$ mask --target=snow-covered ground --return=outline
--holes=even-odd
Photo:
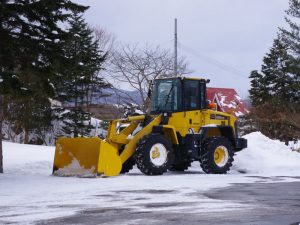
[[[206,210],[210,212],[219,212],[223,210],[240,209],[251,206],[229,201],[222,201],[205,197],[196,199],[194,194],[214,188],[224,187],[234,183],[243,183],[262,182],[261,176],[270,178],[262,180],[266,182],[295,181],[291,176],[300,176],[300,154],[292,151],[281,142],[269,139],[258,132],[244,136],[248,139],[249,147],[236,155],[233,168],[228,175],[208,175],[203,173],[200,168],[199,163],[195,162],[187,172],[180,173],[170,172],[161,176],[146,176],[140,173],[136,168],[128,174],[110,178],[91,178],[61,177],[51,176],[54,153],[54,147],[23,145],[4,142],[4,165],[5,173],[0,175],[0,224],[7,222],[19,224],[30,224],[36,221],[63,216],[71,215],[81,210],[94,208],[109,207],[128,208],[145,211],[157,209],[153,208],[144,208],[140,205],[155,203],[180,202],[188,204],[169,206],[164,210],[175,212],[186,211],[192,213],[202,212]],[[284,176],[276,180],[275,176]],[[191,208],[189,201],[194,203]],[[165,208],[159,208],[160,212]]]

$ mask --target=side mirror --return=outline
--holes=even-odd
[[[152,86],[153,82],[151,80],[150,83],[147,95],[149,99],[151,99],[152,93]]]
[[[206,83],[210,83],[210,79],[208,79],[207,78]]]
[[[147,95],[150,100],[152,93],[152,91],[150,86],[147,94]]]

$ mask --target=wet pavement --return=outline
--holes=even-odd
[[[141,225],[148,224],[179,225],[242,225],[299,225],[300,221],[300,181],[294,182],[264,183],[264,177],[261,177],[261,182],[242,184],[237,184],[224,188],[212,189],[208,191],[200,192],[188,193],[187,199],[195,199],[185,202],[176,201],[176,194],[177,190],[139,190],[139,192],[134,200],[134,205],[130,204],[129,208],[106,207],[87,209],[80,211],[75,215],[48,220],[36,223],[40,225],[49,224],[63,224],[67,225],[72,224],[103,224],[112,225],[116,224]],[[146,198],[143,197],[143,193],[147,194],[158,195],[162,193],[171,195],[172,199],[165,202],[154,202],[142,203]],[[100,195],[95,197],[101,199],[109,196],[104,196]],[[127,195],[126,190],[119,195]],[[277,177],[274,181],[281,178]]]

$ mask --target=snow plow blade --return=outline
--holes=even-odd
[[[53,175],[64,176],[78,176],[87,177],[100,175],[109,176],[115,176],[119,174],[122,167],[122,163],[118,153],[118,149],[113,146],[104,140],[94,137],[96,138],[61,138],[57,141],[56,145],[54,161],[53,170]]]

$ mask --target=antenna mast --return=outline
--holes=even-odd
[[[177,57],[177,18],[175,18],[175,32],[174,47],[175,48],[174,51],[175,56],[174,59],[174,75],[177,76],[178,76]]]

